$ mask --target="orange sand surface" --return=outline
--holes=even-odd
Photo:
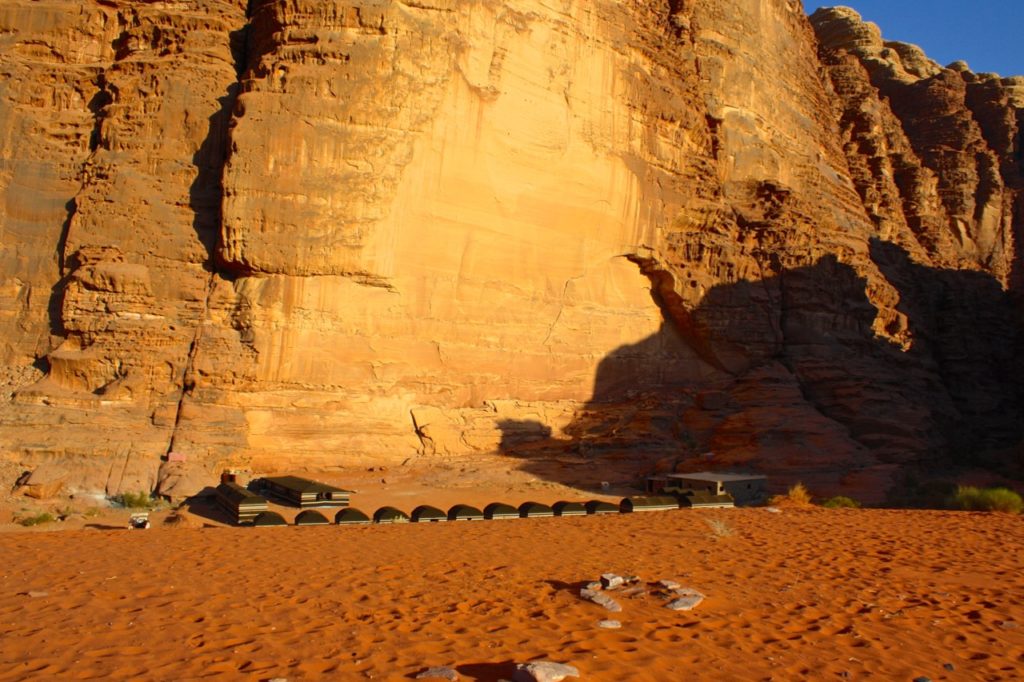
[[[735,509],[678,511],[628,515],[369,527],[188,528],[0,534],[0,680],[163,680],[218,679],[403,680],[430,666],[453,666],[465,681],[510,678],[514,663],[545,659],[576,665],[585,680],[740,680],[849,679],[1018,680],[1024,678],[1024,518],[992,514],[892,511]],[[637,575],[648,581],[671,578],[706,594],[707,600],[691,612],[671,612],[651,585],[645,594],[618,598],[624,609],[616,615],[578,598],[579,585],[609,571]],[[599,629],[598,622],[608,617],[622,621],[620,630]]]

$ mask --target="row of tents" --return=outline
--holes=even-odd
[[[481,509],[465,504],[457,504],[446,511],[430,505],[419,505],[409,513],[392,506],[382,507],[370,515],[349,506],[348,490],[343,501],[341,495],[330,490],[320,492],[336,496],[327,504],[325,499],[303,498],[293,489],[306,487],[309,482],[325,488],[331,487],[295,477],[280,477],[290,479],[271,487],[263,478],[246,488],[233,481],[224,481],[217,487],[217,502],[237,525],[272,526],[289,525],[284,517],[268,508],[267,499],[250,488],[294,506],[305,507],[295,518],[294,525],[329,525],[332,521],[314,507],[343,507],[333,515],[333,523],[341,525],[448,522],[565,516],[578,516],[642,512],[699,507],[732,507],[732,497],[691,491],[687,494],[631,497],[623,498],[618,504],[601,500],[582,502],[560,501],[550,506],[539,502],[526,502],[516,506],[495,502]],[[292,492],[282,492],[281,485],[292,488]]]

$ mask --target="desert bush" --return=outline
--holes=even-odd
[[[998,511],[1019,514],[1024,510],[1024,501],[1019,494],[1006,488],[990,488],[984,489],[971,486],[959,486],[952,500],[952,507],[972,511]]]
[[[801,481],[789,488],[786,494],[772,497],[769,501],[769,505],[776,506],[804,507],[811,505],[811,496],[807,489]]]
[[[861,504],[857,501],[849,497],[843,496],[835,496],[822,502],[820,506],[827,508],[860,508]]]
[[[727,537],[732,536],[734,532],[731,526],[725,521],[721,519],[705,519],[706,524],[708,525],[715,537]]]
[[[40,525],[56,521],[56,518],[50,513],[43,512],[30,516],[18,519],[19,524],[26,527]]]
[[[154,507],[154,501],[148,492],[139,492],[135,493],[129,492],[124,492],[112,498],[113,502],[125,508],[138,509],[148,509]]]

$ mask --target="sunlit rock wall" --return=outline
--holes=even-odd
[[[939,67],[910,45],[888,44],[850,11],[819,12],[811,23],[795,1],[367,0],[141,3],[13,2],[0,9],[0,192],[0,303],[5,389],[0,416],[0,456],[20,462],[61,461],[86,488],[186,490],[227,464],[284,469],[490,452],[530,440],[581,453],[642,449],[686,456],[713,449],[726,465],[804,472],[835,488],[954,452],[957,434],[988,433],[996,450],[1014,442],[1020,405],[1017,313],[1005,291],[1019,279],[1021,109],[1017,83]]]

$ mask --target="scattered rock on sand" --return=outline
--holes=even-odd
[[[546,661],[538,661],[525,664],[519,664],[511,682],[559,682],[567,677],[579,677],[579,671],[574,666]]]
[[[607,590],[615,589],[625,584],[625,579],[622,577],[613,573],[606,573],[601,575],[600,580],[602,587]]]
[[[603,620],[598,623],[598,627],[605,629],[620,629],[622,626],[621,622],[616,620]]]
[[[583,588],[580,592],[581,598],[601,606],[612,612],[619,612],[622,610],[621,605],[612,598],[607,595],[600,592]]]
[[[690,611],[701,603],[705,598],[703,594],[691,589],[683,588],[674,591],[678,598],[666,605],[666,608],[677,611]]]
[[[416,675],[415,679],[440,679],[449,680],[453,682],[457,681],[459,677],[458,673],[453,669],[448,667],[434,667],[425,670]]]
[[[29,591],[24,594],[31,598],[41,598],[49,596],[49,593],[45,591]]]
[[[682,586],[681,584],[673,580],[664,579],[658,581],[658,585],[667,590],[672,591],[680,589]]]

